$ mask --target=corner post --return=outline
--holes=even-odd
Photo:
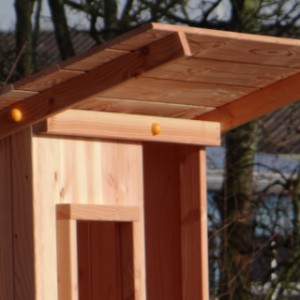
[[[182,300],[198,299],[205,300],[209,299],[208,260],[207,218],[207,195],[206,178],[206,152],[204,147],[182,147],[181,154],[180,171],[181,193],[181,238],[182,260]]]

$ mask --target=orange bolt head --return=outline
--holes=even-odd
[[[161,132],[161,128],[160,124],[156,123],[153,123],[151,127],[152,136],[153,135],[159,135]]]
[[[18,122],[22,121],[23,117],[22,111],[20,109],[14,108],[12,109],[11,109],[10,113],[10,117],[14,122]]]

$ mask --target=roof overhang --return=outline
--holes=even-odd
[[[0,94],[0,137],[6,136],[28,126],[41,122],[69,108],[75,109],[177,118],[217,122],[221,123],[221,130],[225,131],[300,99],[300,40],[279,38],[160,24],[148,24],[122,36],[42,72],[5,87]],[[22,111],[22,119],[15,123],[9,116],[13,107]]]

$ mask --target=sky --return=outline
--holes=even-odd
[[[14,30],[15,24],[15,15],[14,4],[14,0],[0,0],[0,29],[3,30]],[[44,23],[45,27],[49,26],[50,22],[49,23],[50,17],[50,12],[48,6],[46,5],[47,1],[43,1],[42,10],[42,17],[43,15],[42,22]]]
[[[14,18],[15,16],[13,3],[15,2],[12,0],[0,0],[0,27],[2,30],[6,30],[13,29],[14,27]]]
[[[14,0],[0,0],[0,31],[14,30],[15,24],[15,19]],[[47,1],[43,0],[42,3],[41,26],[43,29],[47,29],[51,30],[52,28],[50,13],[49,8],[47,4]],[[82,27],[86,27],[86,20],[82,15],[81,19],[78,13],[75,18],[68,18],[68,22],[70,26]],[[223,0],[222,3],[218,9],[218,13],[224,17],[224,13],[227,10],[223,8],[228,6],[228,0]],[[120,0],[121,4],[123,2]],[[193,1],[190,2],[193,3]]]

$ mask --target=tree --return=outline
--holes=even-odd
[[[70,36],[69,29],[68,30],[67,20],[63,3],[63,1],[59,0],[48,0],[48,2],[51,12],[53,24],[55,30],[55,34],[58,46],[60,51],[61,59],[64,60],[73,56],[74,56],[75,52],[73,46]]]
[[[35,0],[15,0],[16,22],[16,43],[17,65],[17,73],[18,78],[31,74],[32,70],[32,55],[33,51],[32,46],[32,25],[31,18],[33,11],[34,4]]]

